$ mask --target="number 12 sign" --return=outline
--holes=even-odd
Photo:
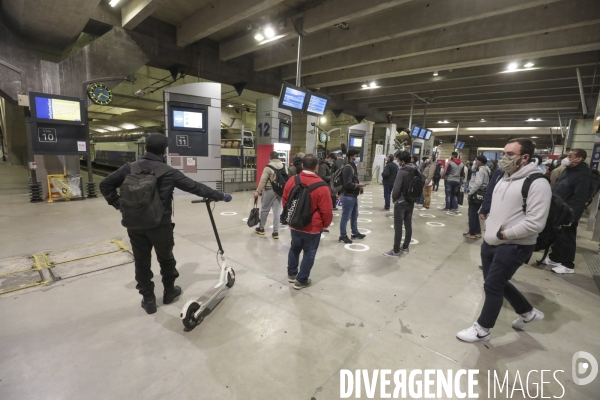
[[[57,142],[56,128],[38,128],[38,138],[40,142]]]

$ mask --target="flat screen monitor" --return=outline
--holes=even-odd
[[[279,135],[280,142],[286,143],[290,143],[291,131],[291,127],[289,124],[281,122],[280,124],[280,128]]]
[[[418,135],[418,138],[424,139],[425,135],[427,131],[427,129],[425,128],[421,128]]]
[[[305,105],[308,95],[307,90],[290,84],[286,82],[283,84],[280,95],[279,104],[279,108],[287,109],[293,111],[304,112]]]
[[[416,125],[412,128],[411,135],[411,137],[418,137],[419,133],[421,129],[421,127]]]
[[[412,148],[414,149],[413,150],[412,154],[417,155],[419,155],[421,150],[421,148],[416,146]]]
[[[464,147],[464,143],[462,142],[457,142],[456,147],[456,149],[463,149]]]
[[[431,129],[430,131],[428,128],[424,137],[424,140],[430,140],[432,133]]]
[[[310,93],[308,99],[306,108],[304,112],[308,114],[313,115],[320,116],[325,114],[329,99],[328,97],[320,94]]]
[[[171,106],[171,129],[174,130],[183,131],[206,132],[208,110],[205,108],[192,108]]]
[[[58,96],[39,93],[30,93],[30,104],[33,118],[38,121],[71,124],[82,125],[82,103],[80,99],[62,96]]]
[[[352,147],[362,147],[363,141],[363,139],[361,138],[351,137],[350,140],[349,146]]]

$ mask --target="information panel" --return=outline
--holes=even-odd
[[[36,122],[46,122],[58,124],[81,125],[85,124],[86,116],[83,107],[83,103],[81,99],[71,97],[61,96],[43,93],[30,92],[29,95],[31,114],[32,119]]]
[[[311,94],[309,98],[308,105],[305,111],[309,114],[316,115],[324,115],[326,111],[327,104],[329,99],[326,97],[320,96],[315,94]]]
[[[30,120],[28,122],[31,130],[30,135],[34,154],[43,155],[81,155],[86,154],[86,130],[85,126],[69,125],[63,125],[52,123],[36,123]]]
[[[203,112],[197,112],[183,111],[173,110],[173,126],[177,128],[189,128],[203,130]]]

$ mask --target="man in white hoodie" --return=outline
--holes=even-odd
[[[485,301],[479,319],[470,327],[457,333],[457,338],[467,342],[476,342],[490,339],[490,329],[494,327],[505,297],[518,314],[512,324],[513,328],[522,329],[530,323],[544,319],[544,314],[533,307],[519,291],[509,282],[519,267],[529,259],[533,252],[538,234],[543,230],[548,216],[552,194],[549,182],[545,179],[535,179],[529,189],[526,207],[524,212],[521,190],[526,177],[540,172],[536,162],[531,162],[535,149],[535,144],[529,139],[511,139],[505,147],[500,166],[505,172],[502,178],[494,187],[490,212],[486,219],[486,230],[481,250],[482,266],[484,281]]]

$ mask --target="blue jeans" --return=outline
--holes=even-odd
[[[341,218],[340,227],[340,236],[347,236],[347,231],[346,231],[348,219],[351,223],[352,234],[359,234],[357,225],[358,213],[358,202],[356,197],[341,195],[340,197],[343,209]]]
[[[479,216],[478,212],[482,204],[475,204],[470,201],[469,202],[468,214],[469,228],[469,234],[474,235],[481,234],[481,228]]]
[[[320,241],[321,233],[314,234],[298,231],[291,229],[291,238],[292,236],[291,246],[288,255],[288,276],[296,276],[296,279],[301,283],[306,284],[313,266],[315,258]],[[298,270],[300,253],[304,252],[302,262]]]
[[[391,194],[393,190],[393,185],[383,185],[384,187],[384,196],[385,204],[384,208],[387,210],[391,209],[390,208],[390,202]]]
[[[523,245],[507,244],[496,246],[492,246],[484,242],[481,248],[482,267],[484,280],[485,301],[479,318],[477,322],[484,328],[493,328],[503,305],[503,300],[505,297],[517,314],[523,314],[532,311],[533,307],[521,293],[509,282],[520,266],[528,260],[532,254],[535,246],[533,245]]]
[[[457,196],[460,190],[460,182],[456,181],[451,181],[445,180],[446,207],[446,209],[453,210],[458,209],[458,200]]]

